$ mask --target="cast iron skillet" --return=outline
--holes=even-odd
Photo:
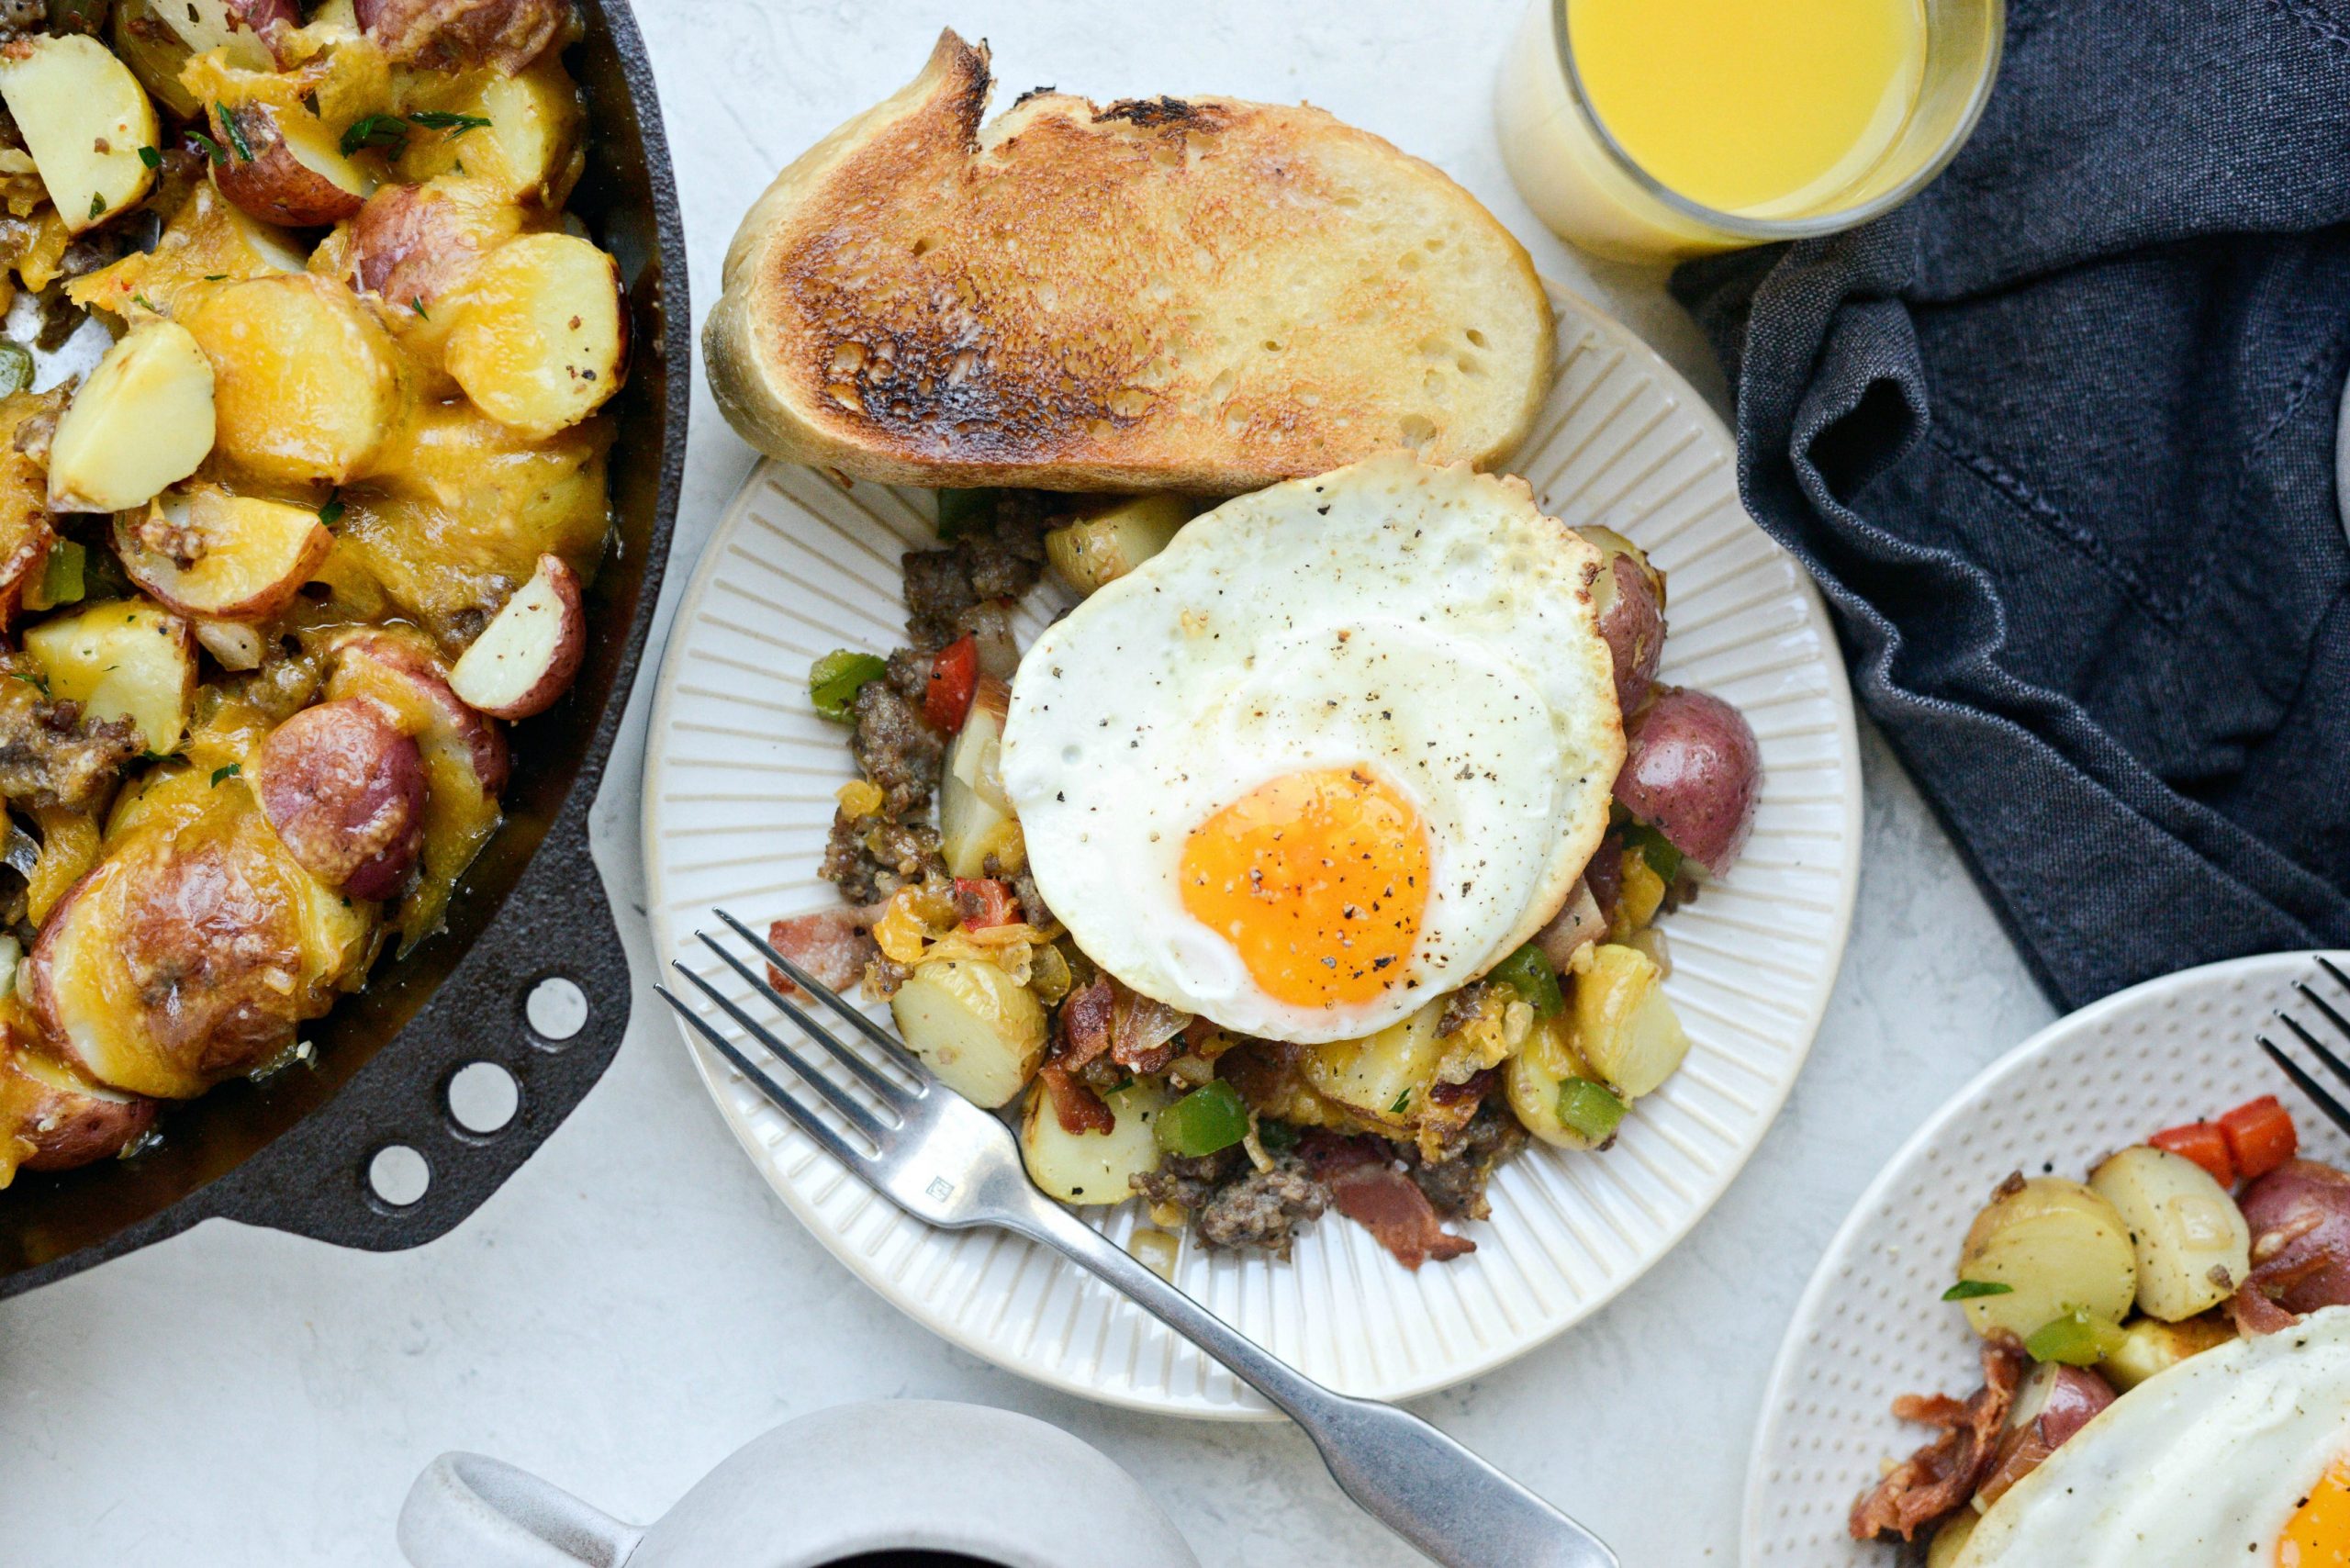
[[[617,539],[587,599],[591,634],[581,676],[560,705],[513,730],[506,824],[461,882],[444,931],[397,963],[379,966],[367,989],[306,1032],[317,1056],[259,1084],[235,1082],[166,1113],[161,1145],[135,1158],[50,1177],[27,1172],[0,1196],[0,1299],[33,1288],[219,1216],[350,1247],[395,1251],[442,1236],[481,1205],[565,1117],[606,1069],[625,1031],[631,1000],[627,967],[588,846],[588,820],[648,632],[674,521],[685,452],[691,364],[685,244],[652,70],[626,0],[581,0],[588,30],[565,60],[586,93],[591,122],[586,174],[570,205],[618,262],[632,303],[634,352],[610,466]],[[520,1087],[513,1119],[487,1137],[466,1131],[450,1114],[447,1086],[461,1068],[483,1060],[503,1066]],[[550,976],[572,980],[588,1001],[585,1026],[561,1041],[535,1033],[525,1016],[525,999]],[[420,1151],[431,1170],[424,1195],[403,1205],[378,1197],[367,1176],[374,1157],[394,1145]]]

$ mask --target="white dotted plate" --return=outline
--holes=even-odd
[[[1861,791],[1848,688],[1833,633],[1806,576],[1741,511],[1729,436],[1698,397],[1636,338],[1579,300],[1561,298],[1558,384],[1517,465],[1554,516],[1611,525],[1649,549],[1672,579],[1664,678],[1717,691],[1746,711],[1761,741],[1767,774],[1754,836],[1730,878],[1666,922],[1677,966],[1667,989],[1695,1043],[1689,1061],[1665,1090],[1639,1103],[1617,1147],[1603,1156],[1539,1150],[1502,1171],[1473,1255],[1407,1273],[1360,1228],[1331,1215],[1303,1238],[1290,1261],[1182,1249],[1180,1285],[1309,1373],[1350,1393],[1393,1398],[1442,1387],[1494,1367],[1593,1312],[1662,1256],[1712,1204],[1761,1139],[1805,1058],[1841,957],[1858,865]],[[756,472],[706,551],[669,638],[648,745],[644,830],[651,920],[660,955],[723,974],[690,937],[716,904],[757,924],[833,902],[816,872],[838,785],[852,775],[842,731],[811,712],[805,689],[810,662],[836,646],[885,650],[901,640],[899,552],[933,542],[931,498],[770,463]],[[900,1215],[800,1136],[713,1052],[695,1047],[699,1070],[730,1126],[789,1207],[834,1254],[899,1307],[972,1352],[1067,1391],[1139,1407],[1215,1417],[1262,1414],[1256,1397],[1144,1315],[1045,1251],[994,1233],[940,1234]],[[1086,1213],[1122,1241],[1136,1219],[1131,1205]],[[1032,637],[1051,608],[1039,589],[1021,631]]]
[[[1957,1308],[1942,1303],[1964,1232],[1995,1186],[2012,1170],[2081,1177],[2102,1154],[2264,1093],[2277,1093],[2294,1111],[2304,1148],[2314,1158],[2342,1162],[2350,1147],[2257,1049],[2253,1039],[2301,980],[2341,1006],[2341,993],[2306,954],[2280,954],[2217,964],[2142,984],[2061,1019],[1991,1066],[1920,1128],[1881,1172],[1839,1231],[1796,1310],[1772,1374],[1748,1470],[1742,1540],[1743,1568],[1893,1568],[1892,1550],[1851,1541],[1844,1527],[1851,1506],[1887,1457],[1905,1457],[1931,1434],[1891,1416],[1890,1404],[1903,1393],[1970,1393],[1979,1384],[1979,1354]]]

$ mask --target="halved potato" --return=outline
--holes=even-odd
[[[205,775],[185,767],[158,788],[174,799],[156,803],[60,905],[42,930],[31,961],[32,999],[47,1036],[92,1078],[120,1090],[168,1098],[192,1097],[225,1078],[267,1066],[293,1044],[296,1025],[328,1011],[336,989],[363,960],[372,923],[368,906],[344,900],[295,865],[240,786],[210,787]]]
[[[572,23],[568,0],[357,0],[353,10],[360,24],[394,61],[429,70],[450,71],[484,67],[509,73],[525,66],[554,46]]]
[[[2236,1329],[2226,1312],[2212,1312],[2172,1323],[2143,1316],[2123,1324],[2121,1346],[2098,1365],[2099,1372],[2118,1392],[2125,1393],[2186,1360],[2236,1338]]]
[[[476,128],[459,123],[445,130],[429,129],[409,136],[393,168],[400,179],[416,184],[456,170],[492,180],[522,205],[550,212],[561,209],[584,168],[585,108],[577,88],[558,60],[550,56],[512,75],[480,69],[449,76],[420,75],[408,78],[406,111],[457,115],[488,122]]]
[[[141,1138],[152,1126],[156,1109],[153,1100],[101,1086],[51,1055],[15,1025],[17,1007],[12,1002],[5,1036],[0,1036],[0,1189],[9,1185],[17,1170],[56,1171],[74,1169],[119,1154]]]
[[[1445,1003],[1438,1000],[1403,1021],[1367,1037],[1329,1042],[1306,1048],[1300,1063],[1308,1085],[1326,1098],[1343,1105],[1364,1120],[1404,1134],[1414,1126],[1445,1052],[1438,1027]]]
[[[2251,1229],[2229,1193],[2201,1167],[2177,1154],[2138,1145],[2109,1156],[2090,1173],[2089,1187],[2112,1204],[2129,1229],[2136,1253],[2138,1309],[2163,1322],[2179,1322],[2225,1302],[2245,1280],[2250,1269]]]
[[[1033,993],[993,963],[979,960],[939,960],[920,965],[891,999],[892,1014],[902,1040],[951,1090],[990,1110],[1006,1104],[1029,1082],[1041,1060],[1047,1034],[1045,1014]]]
[[[1160,493],[1119,499],[1087,509],[1070,521],[1049,532],[1045,540],[1047,557],[1056,576],[1073,592],[1087,596],[1164,550],[1197,510],[1186,497]]]
[[[369,198],[353,225],[350,255],[354,284],[361,291],[379,296],[388,307],[420,322],[432,320],[431,311],[467,279],[481,259],[520,234],[524,214],[508,192],[487,181],[452,174],[419,185],[387,185]]]
[[[444,350],[446,367],[475,404],[496,420],[534,439],[548,436],[587,419],[618,389],[625,368],[627,325],[618,270],[611,257],[588,241],[563,233],[524,235],[498,248],[477,266],[458,302]]]
[[[21,133],[62,223],[77,235],[144,198],[155,177],[140,151],[157,148],[162,135],[152,105],[133,73],[99,40],[81,34],[19,36],[0,46],[0,95]]]
[[[300,27],[302,18],[293,0],[167,0],[154,8],[159,20],[173,33],[192,56],[226,50],[228,62],[241,70],[269,71],[277,68],[274,42],[283,30]]]
[[[287,274],[225,285],[203,298],[185,321],[215,369],[218,449],[223,459],[247,474],[279,482],[342,484],[360,471],[392,432],[400,409],[397,354],[388,335],[348,288],[324,278]]]
[[[376,183],[341,151],[337,139],[311,114],[259,104],[233,106],[216,104],[211,108],[214,135],[228,155],[212,165],[211,178],[226,198],[252,216],[267,223],[294,227],[318,227],[336,223],[358,214]]]
[[[307,270],[307,259],[290,237],[237,209],[208,182],[198,184],[167,225],[153,252],[134,252],[108,266],[67,283],[67,297],[88,309],[104,309],[129,320],[142,311],[180,317],[195,297],[215,293],[225,283]]]
[[[193,474],[215,444],[215,378],[211,363],[187,329],[169,321],[152,321],[135,329],[109,348],[61,417],[51,442],[48,480],[50,507],[60,511],[117,511],[144,506],[163,489]]]
[[[560,557],[543,554],[532,577],[511,597],[451,669],[450,685],[460,699],[485,714],[511,721],[534,715],[552,706],[570,687],[584,656],[586,624],[578,578]]]
[[[148,546],[135,514],[118,514],[115,525],[115,548],[127,574],[142,589],[179,614],[218,621],[266,622],[291,602],[333,547],[333,536],[312,510],[256,498],[235,495],[217,486],[200,485],[157,498],[147,515],[202,552],[187,563]]]
[[[1601,1143],[1565,1125],[1561,1116],[1561,1096],[1572,1081],[1596,1081],[1596,1074],[1573,1048],[1572,1026],[1562,1015],[1537,1019],[1516,1053],[1504,1065],[1503,1084],[1511,1110],[1522,1126],[1539,1140],[1558,1148],[1590,1150]]]
[[[23,646],[41,668],[52,698],[81,702],[88,714],[99,721],[127,716],[136,723],[148,752],[164,756],[177,750],[187,728],[195,696],[197,674],[192,631],[185,620],[144,599],[105,600],[27,629]]]
[[[999,871],[1014,871],[1025,862],[1024,842],[1019,831],[1001,776],[1001,740],[1010,691],[1003,682],[984,675],[979,680],[970,711],[949,748],[942,773],[940,790],[941,853],[951,874],[961,879],[985,876],[988,857],[995,857]]]
[[[1604,942],[1594,949],[1591,967],[1572,980],[1572,1007],[1577,1049],[1604,1080],[1628,1100],[1654,1092],[1680,1067],[1691,1045],[1662,991],[1662,968],[1645,953],[1627,946]]]
[[[1956,1273],[1958,1281],[2008,1286],[2007,1292],[1964,1300],[1964,1311],[1975,1332],[1986,1338],[2001,1329],[2024,1338],[2058,1318],[2080,1310],[2102,1323],[2117,1325],[2129,1315],[2138,1287],[2135,1257],[2125,1222],[2109,1201],[2082,1183],[2053,1176],[2008,1183],[1978,1215],[1964,1238]]]
[[[276,727],[252,754],[246,778],[269,822],[297,862],[320,880],[354,898],[379,900],[397,892],[421,848],[427,790],[421,750],[373,704],[347,700],[325,702],[299,711]]]
[[[1157,1118],[1174,1097],[1161,1080],[1144,1078],[1102,1095],[1114,1120],[1109,1132],[1068,1132],[1052,1108],[1050,1095],[1043,1082],[1033,1084],[1021,1119],[1020,1138],[1024,1165],[1038,1188],[1059,1202],[1080,1204],[1116,1204],[1134,1195],[1130,1179],[1157,1169],[1162,1153],[1156,1137]]]

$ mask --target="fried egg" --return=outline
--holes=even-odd
[[[2194,1357],[2134,1388],[2102,1412],[1988,1510],[1958,1559],[1958,1568],[2206,1568],[2237,1563],[2248,1568],[2334,1568],[2350,1563],[2350,1308],[2333,1308],[2311,1316],[2285,1333],[2233,1341]]]
[[[1088,957],[1137,991],[1241,1033],[1306,1043],[1358,1036],[1392,1025],[1503,959],[1553,916],[1600,840],[1625,740],[1589,588],[1600,562],[1595,548],[1536,508],[1525,482],[1427,465],[1402,453],[1237,498],[1190,522],[1165,551],[1098,591],[1041,635],[1016,671],[1002,739],[1002,773],[1043,899]]]

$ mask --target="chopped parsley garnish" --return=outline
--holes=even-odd
[[[106,207],[103,194],[94,193],[92,196],[88,215],[90,218],[96,219],[104,213]]]
[[[217,787],[227,778],[240,776],[241,772],[241,764],[232,762],[214,770],[210,777],[211,787]]]
[[[2006,1282],[1971,1280],[1960,1280],[1940,1297],[1943,1302],[1953,1302],[2013,1294],[2014,1286]]]
[[[142,294],[135,294],[131,297],[135,302],[150,311],[158,314],[162,314],[161,308]]]
[[[215,165],[225,166],[228,161],[228,154],[222,147],[203,133],[190,130],[187,134],[188,138]]]
[[[1405,1112],[1409,1104],[1412,1092],[1407,1088],[1400,1093],[1397,1099],[1390,1107],[1390,1114],[1400,1114]]]
[[[430,318],[424,306],[420,299],[412,297],[410,301],[410,308],[419,318],[429,321]]]
[[[338,497],[330,499],[319,509],[318,517],[323,525],[331,529],[342,520],[347,510],[345,503]]]
[[[159,168],[162,161],[162,154],[157,148],[151,146],[142,146],[137,151],[143,164],[150,169]]]
[[[371,114],[352,123],[342,135],[339,147],[345,157],[352,156],[366,147],[396,152],[405,147],[407,136],[406,123],[398,115]]]
[[[205,274],[205,281],[225,281],[229,275],[225,274]]]
[[[422,128],[450,132],[452,140],[472,129],[490,127],[492,122],[488,118],[445,111],[420,111],[408,117],[411,122]]]
[[[252,162],[254,155],[233,113],[223,107],[216,106],[217,116],[223,135],[241,161]]]

